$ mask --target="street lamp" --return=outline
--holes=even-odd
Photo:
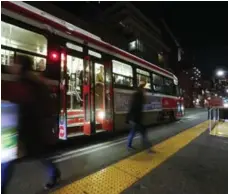
[[[220,77],[224,76],[225,72],[224,70],[218,70],[216,74],[219,78]]]

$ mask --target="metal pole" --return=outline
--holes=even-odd
[[[216,119],[216,109],[213,109],[213,120],[215,123]]]
[[[218,122],[220,119],[220,109],[218,109]]]
[[[209,130],[211,133],[211,110],[213,109],[209,109]]]

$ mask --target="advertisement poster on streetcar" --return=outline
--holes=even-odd
[[[67,130],[66,121],[66,114],[62,111],[61,111],[59,119],[59,139],[64,140],[68,139],[67,138],[67,133],[66,128]]]
[[[13,160],[17,158],[18,142],[17,138],[18,134],[17,135],[18,121],[18,105],[7,101],[1,101],[1,163],[5,163]]]
[[[133,93],[127,93],[119,92],[115,92],[115,112],[127,112],[130,106],[131,100]],[[156,109],[162,109],[162,104],[161,97],[149,95],[146,95],[146,102],[144,106],[144,111],[152,111]]]

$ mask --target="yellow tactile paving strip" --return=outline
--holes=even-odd
[[[208,120],[198,125],[182,132],[152,147],[152,149],[157,153],[153,154],[148,154],[146,150],[130,157],[122,160],[108,167],[86,177],[80,180],[74,182],[52,193],[55,194],[118,194],[122,192],[148,173],[154,169],[166,160],[201,134],[208,128]]]
[[[216,136],[227,137],[228,139],[228,122],[219,122],[214,128],[211,132],[210,134]]]

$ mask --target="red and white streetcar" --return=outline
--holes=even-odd
[[[184,113],[183,99],[180,94],[180,90],[178,84],[178,79],[170,72],[105,42],[100,38],[65,21],[51,15],[23,2],[2,2],[1,41],[1,65],[8,65],[13,64],[14,60],[17,55],[28,55],[32,57],[34,61],[34,71],[41,72],[51,81],[53,92],[55,95],[57,122],[59,138],[64,139],[84,134],[89,135],[102,131],[118,131],[126,129],[125,118],[128,110],[130,98],[140,80],[146,80],[147,97],[144,112],[145,116],[144,124],[147,125],[158,122],[158,120],[167,116],[171,119],[178,119],[182,117]],[[18,95],[22,94],[20,91],[20,84],[15,76],[10,74],[2,73],[2,100],[12,100],[16,97],[10,95],[10,90],[18,91]]]

